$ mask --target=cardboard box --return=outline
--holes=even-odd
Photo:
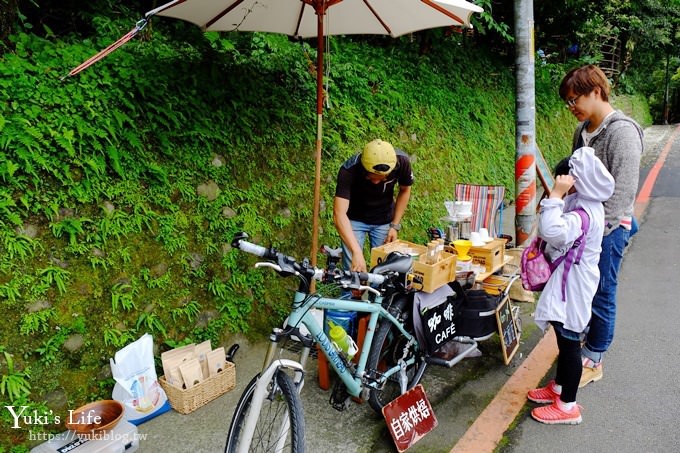
[[[472,258],[472,264],[478,264],[485,267],[487,272],[494,272],[502,267],[504,262],[504,254],[506,239],[493,239],[491,242],[487,243],[483,246],[477,247],[472,246],[468,253]]]
[[[371,268],[377,264],[379,259],[384,259],[390,252],[397,251],[414,255],[413,274],[414,272],[414,287],[428,293],[433,292],[440,287],[456,279],[456,255],[445,251],[442,254],[442,259],[435,264],[431,265],[421,262],[427,251],[427,246],[416,244],[401,240],[398,240],[372,249],[371,252]]]

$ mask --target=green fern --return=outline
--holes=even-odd
[[[192,322],[200,312],[202,306],[196,301],[192,301],[194,300],[188,302],[181,307],[176,308],[171,310],[171,315],[172,319],[176,322],[182,318],[186,318],[188,322]]]
[[[104,331],[104,341],[105,345],[114,347],[119,348],[123,347],[131,342],[135,340],[135,336],[132,332],[128,331],[122,331],[118,329],[113,328],[109,328]]]
[[[38,271],[37,274],[42,281],[49,285],[55,284],[60,294],[66,294],[66,285],[70,278],[70,272],[66,270],[56,266],[51,265],[43,269]]]
[[[30,370],[27,366],[22,372],[15,369],[14,361],[12,355],[4,350],[3,352],[8,372],[0,377],[0,394],[7,397],[11,404],[31,394],[30,374]]]
[[[137,308],[134,300],[136,292],[133,287],[133,286],[127,283],[116,283],[111,290],[111,305],[113,313],[116,313],[120,307],[121,308],[126,311],[130,311]]]
[[[56,222],[50,223],[50,227],[54,236],[60,238],[65,234],[67,234],[69,238],[69,245],[77,245],[77,236],[84,233],[84,228],[86,224],[91,223],[91,220],[86,218],[72,218],[68,217]]]
[[[56,313],[54,308],[49,308],[38,311],[25,313],[21,317],[19,330],[22,335],[31,335],[40,332],[48,332],[49,321],[54,317]]]
[[[138,330],[142,329],[148,331],[162,334],[163,337],[168,336],[164,325],[162,321],[156,313],[150,312],[143,312],[138,318],[136,324],[136,329]]]

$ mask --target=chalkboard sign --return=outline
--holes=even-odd
[[[505,364],[508,365],[519,347],[519,339],[520,335],[516,324],[510,303],[510,299],[506,296],[496,310],[496,317],[499,335],[504,358]]]

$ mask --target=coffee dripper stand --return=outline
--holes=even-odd
[[[446,241],[450,243],[456,240],[461,239],[469,240],[471,231],[471,215],[469,216],[447,216],[442,218],[441,220],[449,224],[446,229]]]

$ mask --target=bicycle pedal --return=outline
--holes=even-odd
[[[333,408],[339,411],[343,411],[347,409],[351,403],[350,400],[350,396],[342,382],[339,381],[334,384],[333,390],[330,397],[329,402]]]

